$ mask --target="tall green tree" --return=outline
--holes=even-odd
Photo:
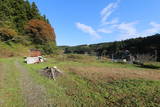
[[[31,20],[33,18],[32,15],[31,10],[31,6],[28,0],[24,2],[24,6],[27,18],[27,20]]]
[[[34,19],[40,19],[41,17],[38,9],[34,1],[31,6],[31,18]]]

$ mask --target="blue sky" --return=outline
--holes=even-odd
[[[37,5],[41,13],[41,14],[45,14],[54,28],[57,36],[57,44],[60,45],[70,45],[91,44],[97,43],[114,41],[127,39],[130,38],[143,37],[154,34],[159,33],[160,33],[160,11],[159,13],[160,7],[160,0],[30,0],[30,2],[36,2]]]

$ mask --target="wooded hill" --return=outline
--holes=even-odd
[[[23,45],[27,47],[30,46],[33,48],[39,49],[43,51],[44,53],[49,54],[55,52],[53,51],[56,47],[56,42],[55,40],[56,36],[54,30],[49,23],[49,21],[46,17],[45,15],[41,15],[35,3],[31,3],[27,0],[0,0],[0,43],[6,44],[6,45],[14,43],[15,44],[19,44]]]
[[[65,53],[70,53],[83,54],[88,53],[86,54],[101,56],[107,56],[111,57],[112,54],[114,54],[114,55],[123,53],[125,50],[129,50],[130,53],[134,56],[139,55],[143,55],[152,56],[158,60],[159,62],[160,60],[160,34],[156,34],[156,35],[146,37],[142,37],[138,38],[125,40],[123,41],[118,41],[106,43],[93,44],[89,45],[82,45],[70,47],[68,46],[63,46],[60,48],[64,49]]]

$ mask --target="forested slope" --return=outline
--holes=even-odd
[[[35,3],[31,3],[27,0],[0,0],[0,44],[7,45],[11,47],[12,48],[11,44],[19,44],[25,46],[23,47],[36,48],[42,50],[43,52],[48,54],[53,53],[53,51],[56,47],[56,36],[54,30],[50,24],[49,25],[49,20],[47,19],[45,15],[41,15]],[[6,51],[10,51],[9,47]]]

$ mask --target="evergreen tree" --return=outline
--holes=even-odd
[[[22,0],[13,0],[12,5],[12,7],[14,11],[13,16],[13,20],[16,25],[17,29],[21,32],[23,31],[23,27],[26,21],[27,21],[27,17],[24,6],[24,1]]]
[[[31,6],[28,0],[24,2],[24,6],[27,18],[27,20],[31,20],[32,18],[31,10]]]
[[[40,14],[38,9],[35,3],[36,2],[33,2],[31,8],[31,18],[34,19],[40,19]]]
[[[11,7],[10,2],[9,0],[5,0],[4,2],[4,0],[0,0],[0,20],[2,21],[9,20],[11,17],[10,16],[12,12],[12,8],[11,10],[10,5]]]
[[[49,19],[46,18],[46,15],[43,15],[42,20],[43,20],[47,23],[50,24]]]
[[[49,23],[49,21],[44,14],[44,16],[41,16],[39,11],[34,1],[31,5],[28,0],[24,1],[25,0],[0,0],[0,21],[11,21],[9,22],[13,23],[14,27],[18,29],[18,31],[22,33],[24,30],[23,28],[24,26],[29,20],[34,19],[39,19],[43,20],[48,23]]]

